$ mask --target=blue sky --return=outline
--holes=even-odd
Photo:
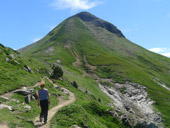
[[[126,38],[135,43],[145,48],[164,55],[170,57],[170,10],[169,6],[170,4],[170,0],[0,0],[0,43],[6,46],[14,49],[18,49],[25,46],[30,44],[40,39],[46,35],[50,30],[56,26],[65,19],[79,12],[83,11],[87,11],[99,17],[112,23],[120,29],[126,37]]]

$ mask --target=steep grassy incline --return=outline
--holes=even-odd
[[[75,54],[80,59],[81,63],[79,69],[85,69],[89,73],[89,69],[85,68],[85,56],[88,63],[97,67],[94,71],[96,74],[102,78],[107,78],[111,79],[115,82],[123,83],[127,81],[135,82],[142,85],[146,86],[150,96],[153,101],[154,99],[156,109],[162,113],[164,123],[166,127],[170,127],[170,118],[169,114],[170,108],[170,104],[166,101],[170,101],[169,95],[169,91],[159,85],[157,81],[165,83],[170,87],[170,76],[169,72],[170,59],[166,57],[153,53],[133,43],[126,39],[122,33],[113,25],[86,12],[82,12],[63,21],[60,25],[55,28],[41,40],[31,45],[19,50],[22,54],[22,55],[36,58],[42,61],[50,63],[56,63],[57,60],[61,60],[63,65],[73,69],[78,70],[72,67],[72,63],[76,61]]]
[[[46,66],[42,63],[38,61],[33,58],[29,58],[23,57],[16,51],[9,48],[7,48],[0,44],[0,94],[2,94],[11,90],[13,90],[22,86],[27,86],[31,85],[37,81],[39,81],[41,76],[46,73]]]

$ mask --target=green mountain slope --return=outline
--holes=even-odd
[[[45,65],[42,63],[33,58],[22,57],[17,51],[13,50],[10,48],[4,47],[1,43],[0,46],[0,85],[0,94],[2,94],[5,92],[7,92],[13,90],[22,86],[28,86],[33,84],[37,81],[39,81],[42,75],[46,73],[45,71],[47,70]],[[48,66],[47,67],[48,69]]]
[[[131,42],[127,39],[124,36],[114,25],[96,17],[88,12],[82,12],[67,19],[60,24],[49,33],[43,38],[39,41],[26,47],[19,50],[23,56],[32,57],[51,64],[57,62],[57,60],[61,60],[64,69],[73,71],[74,72],[79,72],[80,74],[85,71],[91,75],[97,74],[100,78],[104,78],[111,79],[115,82],[121,83],[130,82],[138,83],[147,87],[147,92],[149,93],[149,97],[154,101],[155,101],[154,105],[157,110],[161,112],[163,120],[163,122],[166,127],[170,127],[170,105],[168,101],[170,100],[169,95],[169,91],[158,84],[158,82],[165,83],[167,87],[170,87],[170,76],[169,72],[170,59],[166,57],[153,53]],[[71,76],[65,76],[72,80]],[[89,89],[93,90],[91,85]],[[74,65],[75,61],[78,62]],[[84,85],[82,83],[82,89]],[[86,89],[89,86],[85,86]]]
[[[31,98],[30,104],[25,103],[25,95],[17,93],[6,93],[21,87],[30,86],[32,85],[31,89],[35,92],[41,88],[32,86],[38,81],[45,75],[49,75],[46,73],[49,69],[49,66],[45,63],[40,62],[35,59],[30,57],[30,58],[22,56],[16,51],[6,47],[0,44],[0,62],[1,60],[0,67],[1,71],[0,82],[0,93],[6,95],[0,95],[0,127],[16,127],[33,128],[35,127],[33,123],[34,119],[39,115],[40,111],[40,107],[37,106],[37,102],[35,98]],[[68,72],[64,76],[64,81],[58,80],[56,84],[62,86],[69,88],[76,96],[77,100],[75,104],[63,108],[66,113],[60,112],[58,116],[53,118],[51,125],[53,127],[63,127],[67,128],[72,125],[76,124],[83,127],[87,125],[91,127],[98,127],[102,126],[103,128],[112,127],[118,128],[119,127],[126,128],[122,122],[118,119],[112,117],[111,113],[108,112],[108,108],[111,108],[104,105],[110,101],[110,100],[98,87],[96,82],[91,78],[81,76],[82,74],[80,71],[66,67],[65,70]],[[46,84],[46,88],[50,91],[50,96],[51,104],[49,108],[50,109],[58,104],[58,95],[66,100],[68,99],[68,94],[66,94],[58,88],[56,89],[48,80],[44,78]],[[79,89],[75,89],[73,86],[70,86],[70,82],[75,81],[78,83]],[[75,119],[73,122],[67,119],[69,118]],[[60,118],[56,120],[60,121],[56,124],[55,118]],[[25,67],[29,67],[29,71],[26,70]],[[7,108],[11,106],[11,110]],[[108,116],[110,118],[104,118]],[[100,102],[98,101],[100,98]],[[79,80],[76,79],[79,78]]]

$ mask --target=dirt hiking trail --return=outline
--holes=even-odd
[[[43,125],[43,122],[39,122],[39,116],[35,118],[34,123],[35,127],[38,128],[50,128],[50,121],[57,111],[61,108],[70,104],[74,103],[76,100],[76,99],[75,95],[68,90],[69,89],[62,88],[60,88],[66,92],[68,92],[69,96],[69,100],[65,100],[61,97],[58,98],[59,102],[59,104],[48,111],[48,117],[47,124]],[[12,96],[15,92],[15,91],[22,90],[22,88],[18,89],[17,89],[13,91],[5,93],[1,95],[0,96],[0,97],[4,97],[11,98]],[[9,128],[9,125],[6,123],[0,123],[0,128]],[[48,79],[50,83],[51,82],[55,87],[58,87],[58,85],[54,84],[49,78],[45,76],[45,77],[42,78],[41,81],[44,81],[44,79]],[[32,86],[27,87],[30,88],[31,88],[39,86],[41,82],[38,82]]]
[[[4,97],[11,98],[16,91],[18,91],[22,90],[23,87],[22,87],[18,89],[16,89],[14,90],[0,95],[0,97]],[[45,77],[42,78],[40,82],[35,83],[33,86],[26,86],[26,88],[29,88],[27,89],[32,88],[39,86],[41,83],[42,80],[43,82],[45,78],[49,78],[45,76]]]
[[[41,123],[39,120],[39,116],[35,118],[34,123],[35,127],[38,128],[50,128],[50,121],[57,111],[61,108],[70,104],[74,103],[76,99],[74,94],[72,93],[68,90],[64,88],[61,88],[64,90],[68,92],[69,94],[69,100],[65,100],[61,97],[59,97],[59,104],[48,111],[48,117],[47,124],[44,125],[42,121]],[[54,84],[51,80],[47,78],[56,88],[58,85]]]

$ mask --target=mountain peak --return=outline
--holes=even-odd
[[[74,16],[74,17],[78,17],[84,21],[91,21],[99,19],[100,18],[98,18],[90,13],[85,11],[79,13],[75,15]]]
[[[122,33],[117,27],[110,23],[101,19],[90,13],[85,11],[84,11],[82,12],[81,12],[73,16],[73,17],[77,17],[84,21],[85,22],[92,22],[96,27],[100,27],[105,29],[112,33],[116,34],[118,37],[122,37],[125,38],[125,37]]]

